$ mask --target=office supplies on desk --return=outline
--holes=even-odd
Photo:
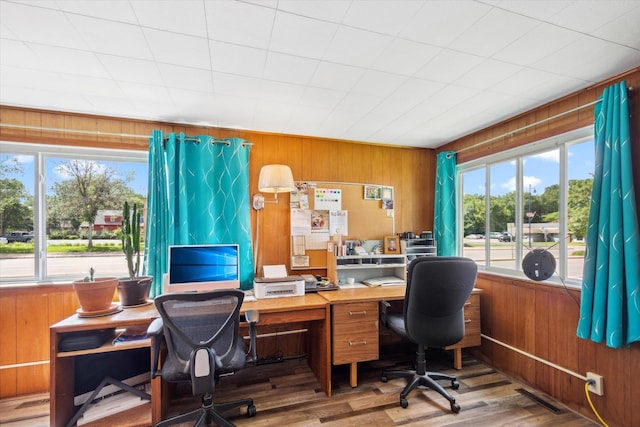
[[[304,274],[302,275],[301,275],[305,282],[305,292],[311,292],[316,290],[317,282],[318,284],[318,279],[314,276],[310,274]]]

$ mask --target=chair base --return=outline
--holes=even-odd
[[[155,427],[161,427],[168,426],[195,420],[194,426],[203,426],[212,424],[224,427],[236,427],[233,423],[225,419],[222,415],[227,410],[247,405],[247,416],[252,417],[256,415],[256,409],[254,405],[253,400],[249,398],[231,402],[215,404],[211,401],[211,396],[204,396],[202,406],[199,408],[190,412],[176,416],[158,423]]]
[[[446,380],[451,381],[451,385],[453,389],[459,389],[459,384],[455,376],[434,372],[426,372],[422,375],[410,370],[391,370],[382,372],[381,381],[386,382],[390,378],[404,378],[407,382],[407,384],[400,394],[400,403],[403,408],[407,408],[408,404],[407,397],[410,392],[420,386],[431,388],[443,396],[449,401],[452,412],[457,413],[460,411],[460,407],[455,401],[452,395],[445,390],[437,381],[442,380]]]

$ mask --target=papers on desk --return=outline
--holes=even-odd
[[[366,285],[371,287],[384,286],[391,286],[404,285],[405,281],[402,279],[395,276],[382,276],[384,277],[379,277],[366,279],[361,282]]]

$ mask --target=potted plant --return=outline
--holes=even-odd
[[[140,255],[141,245],[140,241],[141,233],[141,221],[142,213],[138,208],[137,204],[134,203],[132,208],[125,201],[123,211],[121,236],[122,250],[126,258],[129,276],[124,278],[119,278],[117,287],[120,301],[123,307],[139,305],[147,303],[152,278],[149,276],[139,276],[140,264]]]
[[[80,313],[86,315],[90,315],[108,312],[116,307],[113,306],[113,300],[118,280],[116,277],[108,277],[94,278],[94,269],[90,268],[90,275],[82,280],[74,281],[73,287],[81,307]]]

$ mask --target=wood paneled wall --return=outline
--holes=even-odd
[[[36,392],[47,391],[49,387],[49,326],[73,314],[79,305],[71,285],[56,286],[52,285],[38,285],[40,286],[0,287],[0,398]]]
[[[579,309],[580,290],[568,290],[548,285],[481,273],[476,286],[483,289],[481,301],[482,334],[581,375],[594,372],[604,376],[604,396],[591,395],[597,410],[610,426],[640,426],[640,391],[632,382],[640,376],[640,343],[635,343],[628,348],[616,349],[577,338],[576,333]],[[516,130],[596,100],[601,95],[604,88],[621,80],[625,80],[630,90],[633,163],[637,203],[640,209],[640,67],[627,73],[497,125],[444,146],[441,150],[464,150],[458,154],[458,162],[464,162],[588,125],[593,123],[593,107],[588,107],[518,132]],[[578,378],[487,339],[483,339],[478,355],[499,369],[553,396],[575,410],[595,419],[584,394],[584,383]],[[479,143],[501,135],[507,135],[485,144]]]
[[[433,201],[436,159],[433,150],[414,148],[404,148],[327,139],[226,129],[189,126],[158,122],[143,121],[24,109],[0,106],[0,140],[8,141],[139,150],[148,150],[148,139],[132,137],[128,135],[150,136],[153,129],[159,129],[167,132],[184,132],[190,136],[207,134],[217,138],[239,137],[251,141],[250,172],[251,194],[257,193],[257,182],[260,170],[263,165],[279,163],[290,165],[295,180],[313,181],[366,183],[393,186],[395,191],[395,228],[397,232],[431,230],[433,221]],[[260,261],[266,264],[282,263],[290,266],[289,237],[289,198],[287,194],[282,194],[278,205],[267,204],[265,209],[260,213]],[[252,221],[254,233],[256,229],[256,212],[252,210]],[[72,129],[98,133],[96,134],[72,133]],[[51,131],[46,128],[68,129],[68,132]],[[99,132],[118,134],[123,136],[100,135]],[[11,127],[10,125],[26,126],[30,128]],[[347,236],[355,240],[359,236]]]
[[[262,165],[278,163],[291,165],[295,180],[313,181],[369,183],[395,187],[395,228],[397,232],[431,230],[433,221],[433,200],[435,180],[435,155],[433,150],[395,147],[307,137],[189,126],[167,123],[94,116],[0,106],[0,140],[14,142],[95,147],[146,151],[152,130],[160,129],[166,132],[184,132],[190,136],[206,134],[217,138],[238,137],[251,141],[250,172],[251,194],[256,193],[258,176]],[[0,398],[33,392],[48,390],[49,366],[38,362],[48,361],[48,326],[74,313],[78,306],[70,285],[0,288]],[[279,205],[269,204],[257,215],[252,209],[252,223],[255,243],[256,220],[260,220],[259,253],[258,264],[284,264],[290,267],[288,194],[279,195]],[[277,349],[264,342],[267,357],[299,352],[300,336],[285,343],[281,337]],[[71,132],[75,130],[96,132],[93,134]],[[310,271],[315,274],[326,274],[326,270]],[[11,365],[31,363],[35,365],[18,367]],[[62,132],[53,129],[67,129]]]

